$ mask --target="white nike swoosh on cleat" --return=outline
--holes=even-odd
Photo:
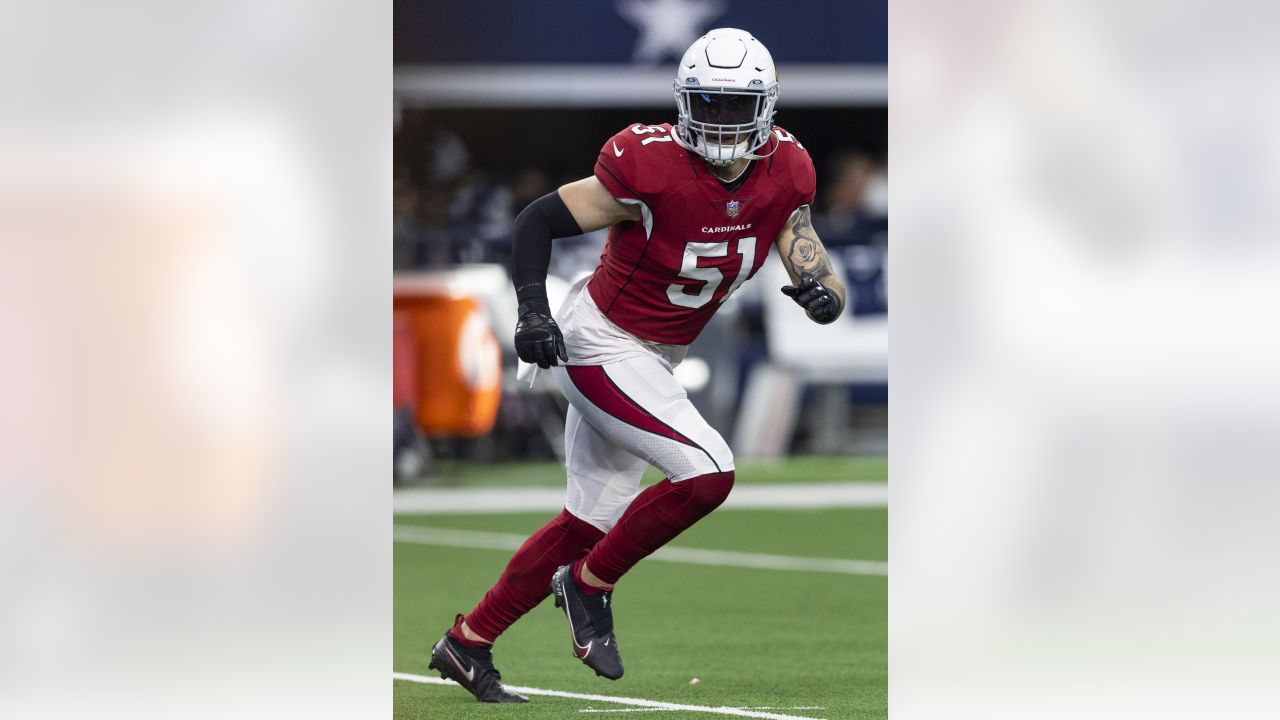
[[[616,156],[619,157],[626,151],[622,149],[619,149],[615,142],[613,144],[613,148]]]
[[[571,637],[574,647],[574,653],[579,659],[583,659],[588,656],[595,642],[590,640],[586,646],[579,645],[576,640],[576,634],[570,611],[570,602],[564,590],[563,583],[559,584],[560,595],[564,595],[564,608],[567,619],[570,625]]]
[[[455,664],[460,672],[465,676],[468,682],[472,682],[475,674],[475,669],[473,665],[469,670],[464,668],[461,661],[446,643],[443,648],[451,661]]]

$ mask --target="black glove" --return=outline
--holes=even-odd
[[[519,319],[516,327],[514,343],[518,357],[527,363],[535,363],[543,369],[559,364],[557,359],[567,362],[568,358],[562,334],[551,314],[548,304],[534,301],[521,303],[519,307]]]
[[[786,285],[781,288],[781,292],[790,297],[799,305],[805,308],[810,318],[819,324],[827,324],[832,322],[839,316],[842,306],[838,295],[807,273],[802,273],[799,285]]]

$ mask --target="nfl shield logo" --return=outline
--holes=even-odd
[[[740,203],[735,200],[729,200],[726,205],[726,213],[728,217],[732,218],[737,216],[740,211]]]

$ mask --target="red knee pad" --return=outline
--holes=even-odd
[[[639,561],[661,547],[723,503],[733,486],[734,474],[731,470],[726,472],[707,474],[673,483],[665,480],[647,488],[635,499],[611,532],[593,548],[586,561],[586,565],[596,577],[611,585]]]
[[[708,474],[673,483],[678,488],[683,486],[689,488],[690,498],[690,504],[698,509],[705,515],[720,506],[729,495],[734,483],[734,470],[724,472]]]

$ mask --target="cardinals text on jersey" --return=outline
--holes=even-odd
[[[768,143],[757,152],[767,158],[754,161],[745,182],[731,193],[712,173],[703,161],[674,142],[669,124],[653,125],[634,124],[612,137],[601,149],[594,174],[619,202],[640,205],[643,220],[612,226],[600,263],[587,286],[596,305],[615,325],[640,338],[666,344],[688,344],[694,340],[724,300],[759,270],[779,232],[797,207],[812,203],[816,182],[812,162],[802,145],[782,128],[775,127]]]

